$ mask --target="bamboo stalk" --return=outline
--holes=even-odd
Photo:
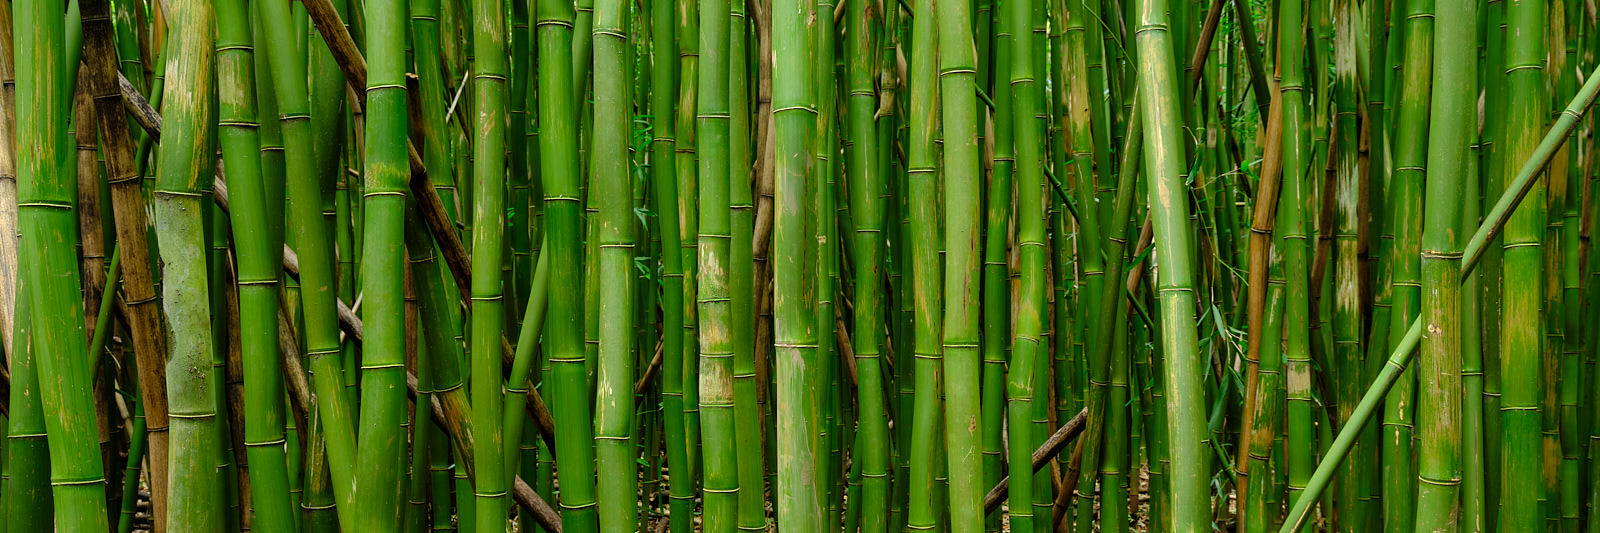
[[[1417,529],[1424,531],[1456,530],[1461,526],[1462,438],[1462,330],[1459,253],[1462,201],[1450,192],[1460,190],[1462,176],[1467,175],[1472,128],[1464,127],[1476,118],[1476,3],[1460,2],[1440,7],[1436,20],[1433,98],[1431,108],[1428,160],[1427,222],[1421,256],[1424,287],[1423,311],[1426,321],[1419,375],[1423,378],[1418,407],[1420,446],[1418,461]]]
[[[360,279],[363,298],[362,319],[370,333],[360,355],[360,445],[364,451],[357,461],[356,524],[362,530],[400,523],[406,458],[405,411],[404,391],[399,385],[404,381],[406,348],[403,289],[405,259],[404,228],[406,197],[405,145],[407,136],[404,38],[406,12],[397,5],[372,5],[368,11],[367,50],[371,51],[372,69],[365,89],[367,97],[362,212],[365,218]],[[487,491],[493,477],[479,473]],[[345,357],[354,359],[354,350],[348,350]],[[318,77],[318,82],[331,78],[325,74]],[[493,441],[493,433],[487,433],[486,441]],[[325,152],[331,147],[318,143]],[[493,316],[480,312],[475,317]],[[355,362],[346,360],[346,369]],[[356,377],[346,373],[347,381]]]
[[[772,269],[774,282],[774,336],[775,346],[777,483],[773,486],[779,530],[824,531],[823,473],[818,468],[823,462],[820,439],[821,408],[820,387],[815,371],[818,334],[814,299],[775,296],[809,294],[816,284],[807,241],[814,237],[806,218],[807,190],[816,184],[812,146],[817,122],[809,38],[816,23],[811,0],[775,0],[772,4],[773,27],[785,29],[772,35],[774,58],[773,102],[775,127],[775,204]]]
[[[545,199],[547,253],[551,254],[552,284],[557,287],[577,287],[581,284],[582,260],[580,213],[580,183],[576,141],[577,131],[574,109],[576,95],[569,93],[573,73],[563,67],[571,64],[559,59],[571,53],[573,13],[565,3],[542,1],[537,11],[539,57],[552,58],[539,75],[540,161]],[[594,461],[593,434],[587,380],[584,374],[583,301],[570,296],[552,299],[549,310],[546,345],[552,370],[553,402],[561,408],[556,412],[559,436],[555,448],[562,494],[562,527],[577,533],[595,532],[599,524],[594,508],[594,478],[590,468]]]
[[[208,285],[203,228],[209,205],[200,191],[213,166],[208,126],[214,105],[213,20],[209,4],[180,2],[173,6],[172,17],[196,30],[173,36],[166,70],[176,86],[191,90],[175,91],[162,103],[174,133],[160,148],[157,188],[153,193],[157,237],[164,256],[162,274],[165,316],[174,335],[168,347],[166,373],[172,380],[167,391],[172,408],[174,442],[182,443],[172,449],[171,486],[183,488],[172,492],[167,523],[179,530],[207,531],[223,527],[225,515],[215,510],[223,504],[223,480],[214,463],[221,445],[217,422],[217,406],[211,392],[220,385],[210,361],[217,342],[210,327],[212,302],[191,292]]]
[[[619,0],[601,0],[595,4],[593,29],[595,106],[591,192],[601,206],[594,223],[598,226],[599,307],[590,316],[602,316],[606,326],[600,333],[597,391],[621,391],[598,394],[595,412],[595,444],[599,474],[599,507],[601,530],[620,533],[637,528],[637,470],[634,425],[634,403],[629,393],[635,377],[633,315],[629,308],[633,301],[633,254],[635,237],[632,213],[632,186],[627,149],[630,116],[627,86],[633,76],[626,59],[628,35],[625,24],[628,4]]]
[[[246,9],[242,2],[221,2],[217,4],[218,27],[219,137],[233,191],[238,191],[229,218],[234,224],[241,320],[241,358],[250,361],[245,370],[245,407],[249,421],[245,426],[245,452],[249,456],[255,527],[283,531],[296,531],[296,523],[290,497],[288,465],[284,448],[285,428],[282,370],[274,361],[278,358],[278,253],[267,234],[250,230],[270,226],[272,219],[262,183],[254,72],[254,55]]]

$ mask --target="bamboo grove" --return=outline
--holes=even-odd
[[[1600,27],[1592,0],[0,0],[0,532],[851,532],[1600,532],[1600,431],[1600,159],[1590,107],[1600,93]]]

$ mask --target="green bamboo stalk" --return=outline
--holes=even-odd
[[[1451,193],[1460,191],[1473,130],[1464,125],[1476,120],[1476,2],[1457,2],[1437,10],[1435,39],[1437,53],[1432,74],[1435,78],[1431,108],[1428,160],[1428,189],[1427,222],[1421,256],[1426,324],[1420,372],[1423,381],[1418,408],[1420,447],[1418,455],[1418,486],[1416,528],[1422,531],[1457,531],[1460,526],[1460,484],[1462,480],[1461,377],[1460,250],[1461,198]]]
[[[549,263],[548,255],[541,253],[536,262],[525,301],[525,308],[520,320],[522,327],[518,334],[511,371],[507,375],[506,400],[502,424],[505,435],[522,435],[528,415],[526,410],[533,370],[537,363],[536,346],[541,335],[548,307]],[[507,479],[512,479],[522,471],[520,457],[526,444],[522,438],[504,439],[503,452],[506,456]],[[534,476],[523,476],[530,479]]]
[[[627,35],[625,25],[627,4],[618,0],[602,0],[594,7],[594,73],[595,119],[592,188],[601,209],[595,222],[598,226],[599,312],[606,326],[600,333],[598,372],[598,395],[595,412],[595,444],[598,460],[600,501],[600,523],[604,531],[621,533],[637,528],[637,469],[633,431],[634,407],[631,391],[634,378],[633,313],[628,309],[632,301],[632,257],[634,242],[632,207],[632,177],[629,173],[627,148],[630,106],[626,91],[632,75],[626,59]]]
[[[1337,412],[1341,421],[1347,418],[1359,400],[1364,362],[1361,304],[1364,284],[1359,271],[1362,200],[1362,169],[1359,163],[1359,133],[1357,111],[1357,56],[1356,29],[1358,10],[1356,2],[1341,0],[1331,7],[1336,16],[1333,60],[1335,73],[1333,126],[1336,134],[1332,156],[1335,169],[1334,189],[1321,194],[1331,195],[1335,214],[1332,257],[1334,282],[1332,333],[1334,343],[1331,352],[1338,378],[1336,388]],[[1376,523],[1376,516],[1368,517],[1361,497],[1371,470],[1352,461],[1346,464],[1339,500],[1340,525],[1347,530],[1361,529],[1364,517]],[[1377,460],[1377,450],[1368,451],[1365,445],[1373,442],[1369,435],[1363,439],[1356,453],[1366,462]]]
[[[1007,0],[1003,5],[1007,22],[1002,26],[1009,31],[1009,81],[1015,137],[1018,237],[1021,282],[1010,378],[1007,384],[1010,436],[1009,460],[1011,525],[1014,531],[1028,531],[1033,524],[1045,525],[1045,519],[1034,512],[1033,477],[1031,455],[1035,441],[1043,435],[1033,435],[1031,418],[1044,399],[1035,396],[1040,381],[1035,365],[1048,362],[1039,358],[1045,343],[1041,342],[1046,314],[1046,257],[1043,203],[1049,198],[1043,181],[1038,123],[1034,121],[1042,94],[1035,79],[1034,38],[1029,20],[1035,13],[1037,1]]]
[[[456,212],[456,187],[451,160],[449,141],[451,130],[445,118],[449,96],[446,92],[447,76],[443,71],[442,58],[426,53],[413,55],[418,79],[418,98],[422,112],[422,157],[430,179],[452,221],[459,218]],[[438,0],[414,0],[407,3],[411,13],[411,43],[415,50],[438,50],[441,46],[439,31],[440,4]]]
[[[296,44],[297,34],[291,27],[292,19],[286,5],[276,2],[261,2],[259,14],[269,47],[269,59],[284,141],[288,204],[287,219],[295,221],[290,237],[300,258],[300,306],[303,314],[306,354],[311,358],[310,371],[323,433],[326,438],[329,471],[333,477],[333,493],[340,504],[335,507],[341,525],[354,525],[355,437],[352,410],[345,392],[339,358],[340,343],[332,283],[334,279],[329,234],[320,207],[321,189],[315,169],[315,152],[310,133],[309,115],[311,108],[305,80],[306,61]],[[275,196],[268,190],[269,201]]]
[[[820,383],[824,391],[819,397],[821,421],[817,435],[822,452],[817,468],[819,482],[816,487],[825,508],[825,523],[828,530],[841,529],[841,458],[840,391],[843,385],[839,370],[836,304],[839,284],[839,230],[844,214],[837,210],[838,168],[835,161],[839,143],[837,122],[838,97],[835,17],[820,15],[836,13],[833,0],[816,0],[815,12],[819,14],[811,36],[813,68],[811,75],[817,109],[816,142],[812,144],[815,176],[811,181],[807,216],[813,219],[812,231],[815,236],[816,285],[811,297],[816,299],[817,340],[816,365],[809,368],[816,383]]]
[[[14,342],[8,367],[11,374],[7,439],[7,480],[3,496],[8,506],[7,517],[11,526],[19,530],[32,527],[47,529],[53,527],[53,499],[48,483],[50,469],[44,417],[37,392],[39,388],[33,345],[33,318],[30,291],[24,290],[17,293]]]
[[[1461,291],[1461,374],[1463,383],[1462,396],[1462,470],[1461,503],[1462,507],[1461,530],[1470,533],[1488,532],[1486,505],[1486,482],[1484,438],[1483,385],[1483,323],[1482,295],[1484,271],[1464,276]],[[1462,193],[1467,200],[1463,206],[1459,230],[1463,232],[1477,224],[1481,210],[1480,157],[1473,157],[1468,161]],[[1471,156],[1480,156],[1483,149],[1481,135],[1468,137],[1474,142]],[[1485,72],[1481,67],[1478,71],[1481,88]],[[1478,33],[1477,40],[1482,43],[1482,35]]]
[[[729,128],[727,43],[729,30],[728,3],[721,0],[702,0],[699,4],[699,51],[696,121],[698,223],[697,300],[699,355],[698,391],[704,460],[703,530],[709,532],[732,532],[736,529],[739,480],[737,475],[738,461],[735,444],[738,438],[733,416],[732,313],[729,296],[729,249],[731,237],[729,198],[728,132]]]
[[[173,21],[193,30],[172,35],[172,53],[167,54],[167,71],[175,85],[191,90],[173,92],[163,103],[162,112],[167,135],[160,148],[157,188],[153,193],[157,236],[162,252],[163,305],[169,330],[174,331],[167,356],[168,396],[171,405],[173,441],[180,444],[172,449],[171,478],[173,490],[168,511],[168,523],[174,530],[211,531],[223,527],[224,514],[215,510],[225,504],[221,474],[215,467],[216,454],[221,445],[213,388],[220,386],[212,372],[211,358],[216,340],[211,335],[211,301],[193,294],[196,287],[208,287],[203,228],[207,211],[200,190],[213,162],[209,136],[214,82],[212,14],[208,3],[179,3],[173,4]]]
[[[474,65],[473,93],[478,112],[474,113],[473,168],[472,284],[470,393],[473,405],[472,416],[475,429],[474,455],[476,461],[474,530],[483,533],[504,530],[507,506],[507,489],[499,423],[502,417],[500,341],[504,318],[501,263],[503,258],[505,187],[505,124],[500,114],[506,99],[507,53],[505,49],[505,14],[499,2],[474,1],[472,6]]]
[[[746,437],[737,439],[739,496],[738,524],[740,531],[766,531],[767,525],[763,472],[764,462],[760,400],[755,358],[755,314],[756,300],[754,254],[754,235],[755,203],[751,186],[749,74],[748,34],[750,30],[743,2],[730,2],[729,60],[729,143],[731,231],[732,238],[729,250],[729,294],[733,309],[752,311],[732,313],[735,432]]]
[[[119,517],[117,531],[121,533],[128,533],[132,531],[135,515],[134,509],[137,501],[141,465],[144,458],[147,444],[147,433],[142,404],[135,404],[133,412],[133,420],[130,426],[130,436],[127,461],[124,470],[124,479],[122,507]],[[8,456],[6,460],[11,461],[13,456]]]
[[[1306,191],[1310,156],[1305,121],[1302,34],[1297,30],[1282,30],[1279,35],[1280,91],[1283,104],[1283,174],[1277,224],[1284,228],[1284,255],[1286,285],[1285,338],[1287,410],[1289,451],[1287,455],[1289,495],[1297,500],[1311,473],[1312,438],[1311,375],[1308,340],[1309,320],[1309,263],[1305,216],[1308,200]],[[1279,28],[1300,28],[1304,19],[1304,3],[1291,0],[1279,5]]]
[[[697,329],[697,232],[698,217],[687,214],[697,212],[696,152],[697,148],[696,127],[698,67],[699,58],[697,0],[684,0],[676,3],[678,10],[676,40],[679,59],[676,119],[675,170],[679,219],[680,246],[683,298],[683,352],[680,359],[685,427],[686,470],[691,494],[699,492],[701,464],[700,422],[698,392],[699,351]]]
[[[1105,156],[1110,150],[1110,104],[1101,97],[1106,87],[1103,55],[1102,30],[1095,22],[1101,20],[1098,1],[1066,0],[1069,6],[1077,5],[1068,15],[1070,25],[1081,17],[1085,30],[1079,33],[1074,25],[1068,27],[1073,67],[1084,66],[1083,74],[1075,75],[1070,96],[1073,136],[1072,150],[1075,167],[1074,199],[1082,215],[1075,218],[1081,238],[1077,240],[1079,268],[1077,310],[1084,333],[1081,337],[1087,366],[1084,402],[1091,412],[1085,430],[1086,438],[1077,473],[1076,509],[1078,529],[1087,528],[1093,517],[1093,497],[1100,468],[1105,405],[1108,383],[1110,338],[1089,333],[1104,331],[1104,321],[1111,318],[1103,314],[1105,286],[1118,284],[1106,275],[1102,248],[1103,218],[1094,193],[1097,182],[1110,182],[1111,171],[1109,158]]]
[[[1179,132],[1177,86],[1162,81],[1177,79],[1163,0],[1143,0],[1138,35],[1139,56],[1146,66],[1139,71],[1140,103],[1144,108],[1145,164],[1152,177],[1147,187],[1155,233],[1157,261],[1163,267],[1158,283],[1163,318],[1162,345],[1167,354],[1164,379],[1174,398],[1198,398],[1201,392],[1201,366],[1195,322],[1195,303],[1191,244],[1187,235],[1188,204],[1184,194],[1183,135]],[[1169,452],[1172,469],[1169,482],[1172,507],[1171,528],[1181,531],[1199,530],[1210,523],[1209,486],[1210,467],[1209,434],[1205,427],[1205,416],[1197,402],[1169,401],[1167,427],[1172,439]]]
[[[985,165],[989,178],[985,199],[981,301],[983,373],[980,387],[982,420],[983,485],[992,486],[1003,477],[1005,449],[1003,430],[1008,400],[1006,366],[1012,331],[1010,311],[1008,245],[1012,234],[1010,226],[1012,203],[1014,148],[1012,90],[994,91],[986,79],[979,81],[980,89],[992,95],[993,111],[991,118],[992,135],[987,135],[983,142],[992,147],[992,156],[986,151]],[[1012,29],[1008,25],[1006,5],[997,6],[999,21],[992,25],[996,43],[985,47],[994,50],[993,69],[1010,81]],[[986,515],[985,531],[998,532],[1002,526],[1000,512]],[[990,24],[979,17],[979,34],[989,32]],[[990,8],[985,0],[978,13],[986,15]],[[980,76],[987,77],[988,65],[979,65]],[[980,54],[980,64],[989,60]]]
[[[982,473],[978,428],[982,426],[978,399],[981,358],[979,351],[978,286],[967,281],[979,276],[980,150],[978,143],[977,97],[974,90],[975,68],[971,16],[964,3],[948,2],[935,5],[938,27],[939,79],[942,101],[940,116],[945,139],[942,164],[945,174],[944,229],[945,263],[943,331],[942,336],[947,393],[945,407],[947,452],[950,480],[950,531],[973,532],[982,530]]]
[[[368,5],[365,33],[369,72],[366,89],[363,203],[364,228],[360,280],[363,295],[362,320],[368,334],[363,346],[360,374],[360,443],[364,451],[357,462],[356,524],[358,529],[392,528],[401,521],[406,452],[405,352],[406,346],[403,279],[405,262],[404,225],[408,171],[407,154],[407,111],[405,77],[406,10],[400,5]],[[479,470],[479,483],[482,490],[492,490],[491,478]]]
[[[772,27],[782,29],[773,34],[773,114],[776,126],[775,207],[773,241],[775,373],[778,412],[776,417],[777,483],[774,487],[779,530],[824,531],[823,473],[818,466],[825,464],[821,447],[821,388],[816,371],[818,337],[815,299],[806,297],[817,286],[809,242],[815,237],[806,218],[809,188],[816,187],[813,144],[817,123],[810,39],[816,24],[814,3],[809,0],[772,1]]]
[[[874,122],[878,99],[873,84],[872,17],[866,2],[849,2],[846,31],[849,62],[847,113],[849,124],[849,203],[855,224],[854,246],[854,324],[853,337],[857,374],[858,431],[855,452],[860,459],[851,462],[860,474],[860,499],[850,505],[859,510],[860,530],[864,533],[886,532],[889,501],[888,459],[890,447],[881,360],[882,298],[880,285],[884,238],[884,182],[875,158],[880,148]]]
[[[1540,527],[1542,491],[1541,418],[1539,411],[1542,312],[1537,299],[1543,285],[1543,260],[1540,245],[1545,217],[1542,187],[1534,187],[1524,208],[1517,210],[1506,224],[1504,240],[1504,269],[1518,274],[1506,277],[1503,285],[1501,374],[1503,382],[1501,414],[1503,433],[1499,529],[1507,531]],[[1507,31],[1505,65],[1508,104],[1505,126],[1506,157],[1509,162],[1526,159],[1532,152],[1534,136],[1545,118],[1543,56],[1545,48],[1545,2],[1539,1],[1509,3],[1506,8]],[[1514,175],[1502,174],[1502,181]]]
[[[942,416],[943,352],[941,342],[943,302],[939,289],[942,285],[943,265],[938,259],[938,172],[934,140],[939,130],[939,121],[934,120],[937,62],[935,54],[937,37],[933,2],[916,3],[912,23],[912,51],[910,55],[907,179],[909,262],[912,272],[911,288],[913,309],[913,401],[909,455],[907,528],[914,531],[936,530],[940,516],[938,476],[939,466],[937,430]]]
[[[254,56],[248,16],[243,2],[228,1],[216,4],[218,27],[219,134],[230,191],[230,212],[237,258],[240,323],[241,358],[250,362],[245,365],[246,450],[250,465],[251,504],[254,511],[253,526],[266,530],[295,532],[294,510],[290,500],[288,466],[285,448],[283,368],[278,363],[278,269],[281,262],[281,249],[274,249],[266,232],[256,231],[269,225],[271,217],[263,187],[254,75]]]
[[[1423,166],[1427,151],[1427,118],[1429,110],[1433,46],[1433,1],[1411,0],[1407,5],[1403,88],[1397,113],[1397,146],[1393,154],[1389,204],[1394,216],[1390,223],[1395,225],[1392,268],[1393,288],[1389,345],[1394,346],[1405,333],[1404,325],[1416,320],[1420,309],[1420,254],[1422,227]],[[1385,509],[1384,522],[1387,532],[1407,531],[1415,522],[1415,493],[1410,489],[1413,477],[1411,461],[1415,420],[1414,415],[1415,371],[1403,374],[1396,390],[1390,393],[1385,410],[1384,463],[1394,467],[1384,469]]]
[[[669,471],[669,529],[674,533],[689,532],[692,517],[693,495],[692,479],[687,473],[689,469],[683,400],[684,299],[675,153],[675,120],[672,103],[677,94],[677,66],[674,9],[658,8],[652,10],[652,43],[651,102],[652,142],[651,187],[657,213],[661,243],[662,336],[663,350],[661,388],[666,463]]]
[[[510,83],[508,96],[510,104],[507,134],[507,157],[509,161],[506,252],[510,259],[502,264],[509,293],[505,310],[508,330],[520,336],[522,312],[527,306],[523,299],[531,292],[535,258],[529,256],[539,245],[532,235],[537,229],[533,216],[537,210],[530,210],[532,184],[529,159],[536,156],[528,152],[537,139],[530,141],[529,107],[533,95],[530,84],[535,58],[530,52],[529,10],[532,6],[527,2],[512,2],[509,39]],[[508,472],[517,472],[515,453],[504,456]],[[521,439],[507,429],[505,443],[519,443]],[[514,450],[518,449],[508,445],[505,449]]]
[[[542,1],[537,11],[539,57],[552,59],[542,67],[539,75],[540,165],[545,200],[547,251],[551,254],[552,286],[574,287],[581,286],[582,264],[580,182],[577,154],[576,96],[568,91],[572,84],[571,63],[557,59],[571,54],[573,13],[567,3]],[[551,299],[545,343],[550,362],[557,431],[556,454],[560,475],[563,530],[581,533],[596,531],[595,491],[593,434],[589,396],[584,367],[583,301],[570,296]]]

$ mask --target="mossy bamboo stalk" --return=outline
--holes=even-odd
[[[175,3],[172,18],[195,31],[173,35],[166,71],[176,87],[186,88],[168,95],[163,104],[163,121],[170,133],[160,147],[157,187],[153,192],[157,236],[162,252],[163,305],[170,330],[184,333],[173,336],[167,356],[167,375],[173,378],[167,394],[172,407],[174,440],[183,444],[173,449],[171,479],[174,490],[168,511],[169,525],[178,530],[208,531],[223,527],[224,513],[216,513],[216,507],[224,504],[222,475],[215,467],[221,436],[217,429],[217,406],[211,392],[217,386],[210,359],[216,342],[211,333],[211,301],[192,292],[208,285],[203,228],[208,204],[201,196],[202,178],[208,178],[213,160],[209,127],[214,103],[213,20],[209,3]]]
[[[1503,382],[1501,414],[1503,435],[1499,529],[1507,531],[1540,527],[1542,491],[1541,417],[1539,410],[1541,384],[1540,369],[1543,314],[1538,299],[1544,282],[1541,244],[1545,217],[1542,187],[1535,186],[1523,208],[1516,210],[1504,228],[1504,268],[1518,274],[1506,277],[1503,284],[1501,374]],[[1505,148],[1508,162],[1529,158],[1538,127],[1545,118],[1543,56],[1545,48],[1546,3],[1537,0],[1506,5],[1507,27],[1505,65],[1508,104],[1505,126]],[[1515,176],[1507,172],[1501,179]]]

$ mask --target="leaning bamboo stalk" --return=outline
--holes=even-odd
[[[1554,157],[1555,153],[1600,93],[1600,69],[1590,71],[1583,85],[1529,155],[1464,247],[1461,268],[1461,276],[1470,275],[1492,240],[1504,229],[1524,198],[1535,189],[1536,179]],[[1422,328],[1421,320],[1411,322],[1405,335],[1390,354],[1383,369],[1363,395],[1361,402],[1340,430],[1300,496],[1293,504],[1291,511],[1280,532],[1291,533],[1303,527],[1310,514],[1310,504],[1318,498],[1330,480],[1332,472],[1343,459],[1358,434],[1408,364],[1420,341]]]
[[[278,2],[261,2],[259,11],[266,34],[274,88],[277,94],[285,148],[288,205],[287,218],[298,223],[289,225],[301,259],[301,305],[304,314],[305,346],[311,361],[312,381],[319,399],[317,403],[326,442],[339,522],[353,527],[356,446],[352,408],[345,392],[339,360],[340,347],[333,281],[333,257],[325,221],[321,212],[321,186],[315,171],[315,151],[309,129],[310,104],[305,79],[306,59],[297,52],[288,6]]]
[[[537,342],[543,330],[544,321],[548,307],[549,259],[547,254],[539,253],[531,280],[523,314],[512,366],[507,372],[506,401],[502,425],[506,435],[522,435],[525,422],[529,417],[539,421],[540,416],[531,414],[536,411],[528,399],[538,397],[532,390],[530,378],[535,366],[539,363],[535,354]],[[520,470],[516,457],[522,447],[522,438],[503,439],[503,448],[507,458],[506,465],[508,478]],[[536,422],[536,426],[542,426],[546,422]],[[545,444],[553,445],[553,441]]]

